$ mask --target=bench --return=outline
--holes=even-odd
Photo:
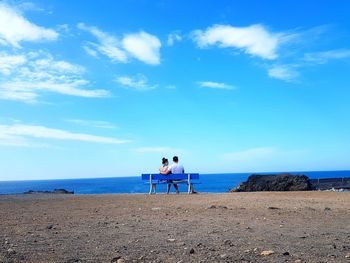
[[[198,180],[199,178],[199,174],[197,173],[191,173],[187,174],[170,174],[166,175],[160,174],[142,174],[142,180],[149,181],[150,189],[149,194],[152,194],[152,190],[154,191],[153,193],[156,194],[156,185],[159,184],[187,184],[188,186],[188,194],[193,193],[193,184],[197,183],[196,182],[192,182],[192,180]],[[171,182],[168,180],[172,180]]]

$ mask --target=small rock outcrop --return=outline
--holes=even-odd
[[[38,191],[30,190],[26,192],[23,193],[25,194],[74,194],[74,191],[70,191],[63,189],[55,189],[52,191]]]
[[[229,190],[232,192],[243,192],[266,191],[303,191],[312,190],[312,186],[308,177],[304,175],[295,175],[286,173],[284,174],[271,174],[267,175],[257,174],[252,174],[245,183],[241,183],[237,188]]]

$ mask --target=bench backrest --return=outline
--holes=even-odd
[[[142,180],[150,180],[150,176],[152,176],[152,180],[187,180],[188,178],[188,176],[190,176],[190,180],[194,180],[199,179],[199,175],[198,173],[194,173],[176,174],[171,174],[165,175],[161,174],[157,173],[159,174],[142,174]]]

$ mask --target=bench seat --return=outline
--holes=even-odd
[[[187,173],[185,174],[170,174],[166,175],[160,174],[142,174],[142,180],[147,181],[149,181],[150,189],[149,194],[156,193],[156,185],[159,184],[187,184],[188,186],[188,193],[192,193],[193,189],[192,185],[195,184],[199,184],[199,182],[193,182],[193,180],[199,180],[199,174],[197,173]]]

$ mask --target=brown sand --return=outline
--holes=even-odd
[[[322,192],[299,192],[267,193],[247,193],[182,195],[86,195],[82,196],[60,195],[40,195],[0,196],[0,262],[116,262],[120,258],[119,262],[170,262],[330,262],[350,262],[350,193]],[[270,249],[275,252],[267,257],[260,254]]]

